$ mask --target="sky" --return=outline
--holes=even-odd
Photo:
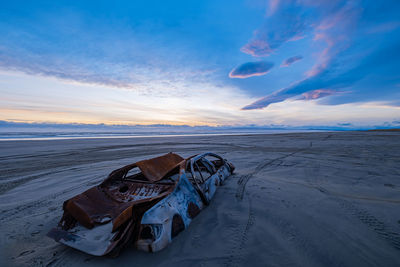
[[[136,125],[163,124],[201,126],[286,125],[291,126],[314,125],[350,125],[354,128],[381,125],[400,127],[400,0],[360,0],[348,1],[320,0],[272,0],[132,1],[14,1],[3,2],[0,11],[0,120],[11,122],[53,123],[118,124]]]

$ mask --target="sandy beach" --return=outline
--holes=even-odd
[[[400,266],[400,132],[320,132],[259,135],[95,139],[31,141],[0,141],[0,266],[7,266],[143,266]],[[62,203],[69,198],[99,183],[113,170],[129,163],[171,152],[177,153],[185,157],[207,151],[219,153],[236,165],[236,171],[217,192],[210,205],[197,216],[189,227],[176,238],[172,244],[162,251],[154,254],[140,252],[131,247],[126,248],[118,258],[94,257],[62,245],[47,237],[46,233],[59,222],[62,212]]]

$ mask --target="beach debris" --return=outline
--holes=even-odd
[[[127,244],[133,244],[137,249],[150,252],[156,252],[167,246],[175,236],[188,227],[193,218],[209,203],[216,190],[234,170],[234,166],[225,159],[215,153],[205,153],[184,159],[175,153],[169,153],[162,156],[134,163],[113,171],[103,182],[64,202],[63,207],[64,213],[57,227],[52,229],[47,235],[58,242],[95,256],[109,255],[116,256]]]

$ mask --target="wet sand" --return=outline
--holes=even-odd
[[[0,266],[109,266],[113,264],[122,266],[400,266],[400,132],[323,132],[261,135],[146,138],[0,142]],[[46,236],[47,232],[58,223],[62,213],[63,201],[99,183],[114,169],[138,160],[160,155],[172,151],[185,156],[208,151],[219,153],[236,165],[236,171],[217,192],[210,205],[197,216],[188,229],[178,235],[172,244],[162,251],[154,254],[136,251],[133,247],[126,248],[118,258],[94,257],[59,244]]]

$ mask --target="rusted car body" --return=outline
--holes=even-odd
[[[138,249],[151,252],[158,251],[167,246],[178,233],[188,227],[193,218],[209,203],[217,188],[234,171],[234,166],[222,157],[212,153],[206,153],[185,159],[174,153],[169,153],[162,156],[137,162],[111,172],[109,176],[99,185],[91,188],[63,203],[64,214],[58,226],[49,232],[48,236],[59,242],[92,255],[100,256],[108,254],[117,255],[122,248],[133,243]]]

